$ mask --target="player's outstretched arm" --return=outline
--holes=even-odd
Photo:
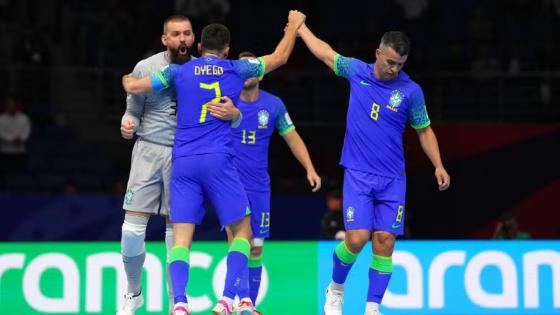
[[[305,19],[305,15],[297,10],[290,10],[288,18],[288,24],[285,30],[283,37],[272,54],[263,56],[263,58],[265,65],[265,74],[272,71],[287,63],[288,60],[293,50],[295,43],[298,30],[300,26],[304,23]]]
[[[439,148],[436,136],[431,127],[429,126],[424,128],[416,129],[419,139],[419,141],[423,150],[430,160],[435,168],[435,175],[438,185],[440,191],[448,189],[450,184],[450,177],[444,167],[442,162]]]
[[[139,79],[129,74],[122,76],[122,83],[123,87],[127,93],[132,94],[139,94],[153,91],[152,90],[152,84],[151,77],[149,76]]]
[[[296,130],[292,130],[283,136],[283,137],[290,149],[295,158],[296,158],[305,169],[307,173],[307,179],[311,187],[313,192],[318,191],[321,187],[321,178],[317,173],[314,167],[312,162],[308,151],[306,146],[304,142]]]
[[[329,44],[320,39],[316,37],[306,25],[307,24],[303,24],[300,28],[298,32],[300,36],[303,40],[310,51],[313,55],[323,62],[333,70],[335,66],[334,63],[337,52],[335,52]]]

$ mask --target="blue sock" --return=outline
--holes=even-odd
[[[233,300],[240,286],[243,273],[248,267],[248,258],[250,251],[250,244],[247,239],[239,238],[235,238],[233,240],[227,256],[227,269],[223,296]]]
[[[332,278],[333,282],[340,284],[344,284],[346,280],[347,276],[353,265],[358,255],[358,254],[350,252],[343,240],[336,248],[333,254],[333,271]]]
[[[250,297],[249,273],[249,268],[247,267],[248,268],[244,268],[241,275],[240,280],[239,286],[237,290],[237,294],[240,300]]]
[[[249,278],[250,298],[255,306],[258,295],[260,287],[262,274],[262,256],[257,257],[249,257]]]
[[[392,257],[389,257],[374,255],[370,266],[369,273],[369,285],[367,299],[368,302],[374,302],[378,304],[381,304],[382,299],[387,288],[392,274],[393,268],[392,261]]]
[[[173,247],[169,256],[169,270],[171,278],[174,296],[174,303],[178,303],[180,302],[187,303],[186,290],[187,285],[188,281],[189,271],[189,251],[186,247],[182,246]]]

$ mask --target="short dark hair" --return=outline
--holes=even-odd
[[[410,50],[410,42],[408,37],[405,33],[398,31],[389,31],[384,34],[381,39],[381,44],[392,48],[401,56],[405,56],[409,54]]]
[[[173,22],[188,22],[192,24],[190,20],[187,16],[178,14],[177,14],[169,16],[167,19],[166,18],[163,24],[163,34],[166,34],[167,30],[167,27],[168,23]]]
[[[230,41],[230,33],[228,29],[225,25],[221,24],[213,23],[208,25],[203,28],[201,36],[201,42],[202,48],[206,50],[217,51],[222,51],[225,47],[229,45]]]
[[[256,58],[257,56],[253,53],[249,51],[244,51],[239,54],[238,59],[247,58]]]

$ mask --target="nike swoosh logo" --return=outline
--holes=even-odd
[[[262,230],[259,230],[259,233],[262,234],[266,233],[270,230],[265,229],[267,230],[260,229]]]
[[[363,80],[361,80],[360,83],[362,86],[370,86],[372,85]]]
[[[394,229],[400,228],[401,225],[399,224],[392,224],[392,226],[390,226]]]

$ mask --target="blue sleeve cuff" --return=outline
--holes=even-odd
[[[151,75],[151,81],[152,89],[155,91],[159,91],[164,89],[168,87],[168,84],[159,71]]]

